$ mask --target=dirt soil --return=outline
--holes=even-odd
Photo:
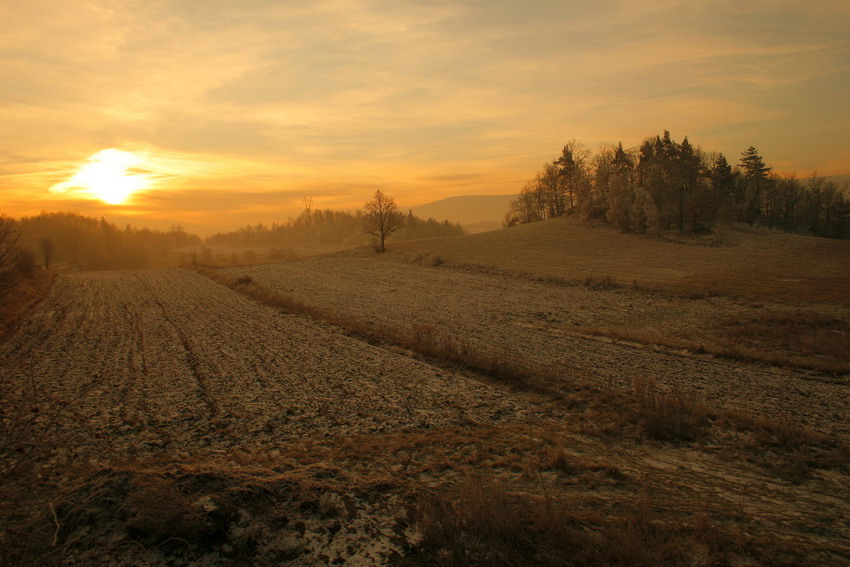
[[[44,556],[65,565],[391,565],[415,547],[421,536],[409,511],[412,497],[482,476],[515,492],[562,503],[593,516],[618,514],[639,496],[652,492],[659,522],[674,518],[697,525],[707,522],[734,536],[742,547],[721,551],[727,564],[752,564],[746,542],[766,541],[814,564],[841,565],[850,559],[850,484],[841,466],[816,468],[792,480],[770,467],[787,462],[779,449],[749,448],[750,433],[738,432],[684,448],[646,440],[617,416],[590,412],[599,402],[578,397],[568,404],[428,363],[352,338],[333,326],[264,306],[190,271],[177,269],[64,274],[16,335],[0,349],[0,395],[6,439],[21,414],[33,415],[17,449],[2,452],[6,487],[23,486],[2,505],[4,549],[28,546],[12,520],[28,512],[43,514]],[[664,386],[696,392],[714,407],[743,407],[759,415],[787,414],[837,440],[848,437],[846,385],[812,379],[809,372],[736,362],[582,335],[569,329],[595,321],[600,313],[658,309],[636,296],[535,283],[523,279],[352,256],[337,256],[226,270],[255,278],[306,303],[385,326],[431,325],[487,349],[504,349],[563,371],[565,392],[588,379],[630,390],[631,376],[651,376]],[[546,462],[558,451],[571,465],[556,470]],[[693,304],[714,313],[726,304]],[[694,563],[706,562],[695,547]],[[48,430],[48,439],[27,434]]]
[[[471,343],[478,348],[533,360],[535,365],[562,373],[566,378],[590,380],[630,391],[634,377],[652,377],[661,387],[691,393],[716,409],[740,408],[758,415],[786,416],[824,433],[850,440],[850,400],[847,383],[806,369],[748,363],[663,345],[677,340],[694,345],[743,340],[732,335],[725,322],[773,314],[793,313],[802,310],[850,322],[850,309],[838,306],[750,303],[725,297],[691,298],[625,289],[595,289],[584,286],[548,284],[517,275],[473,272],[399,261],[392,257],[358,256],[349,254],[223,270],[233,275],[247,276],[301,302],[336,314],[405,332],[415,326],[426,326]],[[613,339],[603,334],[609,329],[629,328],[635,336],[653,339],[663,344]]]

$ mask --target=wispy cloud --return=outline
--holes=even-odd
[[[825,133],[850,126],[847,108],[831,99],[812,108],[800,91],[850,87],[850,10],[845,2],[827,0],[813,4],[781,1],[692,3],[679,1],[515,2],[326,1],[309,4],[269,1],[100,0],[89,2],[6,2],[0,9],[0,111],[2,118],[0,185],[10,207],[58,205],[45,192],[92,154],[106,148],[143,148],[174,166],[159,174],[158,190],[177,194],[216,193],[215,203],[245,211],[245,191],[292,195],[309,191],[333,204],[359,206],[370,187],[382,186],[399,193],[400,200],[419,203],[457,189],[482,193],[513,193],[517,179],[528,177],[569,138],[589,143],[621,140],[629,146],[665,127],[706,147],[733,153],[755,143],[769,160],[803,169],[850,170],[845,137],[822,143]],[[186,197],[156,205],[201,212],[212,200]],[[795,143],[776,134],[783,131],[804,133]],[[458,183],[458,174],[481,183]],[[826,131],[812,127],[821,122],[832,124]]]

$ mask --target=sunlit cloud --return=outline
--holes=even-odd
[[[100,200],[109,205],[121,205],[134,193],[149,187],[151,183],[149,176],[137,168],[145,162],[144,156],[110,148],[93,155],[68,179],[50,187],[50,193],[78,192],[82,197]]]
[[[749,145],[757,145],[770,163],[828,174],[850,172],[847,137],[834,133],[850,129],[849,112],[824,91],[845,92],[850,80],[850,12],[844,2],[715,2],[705,5],[670,0],[647,2],[509,2],[325,1],[301,5],[274,1],[216,2],[101,0],[86,2],[6,2],[0,8],[5,33],[0,34],[1,189],[7,214],[57,207],[71,197],[91,197],[72,180],[88,157],[108,147],[146,156],[144,165],[128,166],[118,185],[146,180],[148,186],[130,190],[120,210],[161,217],[203,218],[206,207],[231,211],[233,224],[297,215],[302,194],[329,206],[359,207],[375,187],[383,187],[400,202],[416,205],[461,191],[471,194],[513,193],[570,138],[589,144],[622,141],[627,147],[664,130],[734,158]],[[80,210],[96,210],[97,198],[79,201]],[[805,92],[816,94],[819,104],[807,103]],[[263,192],[280,198],[258,199]]]

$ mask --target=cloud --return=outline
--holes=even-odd
[[[5,2],[0,9],[5,32],[0,37],[0,99],[4,134],[0,139],[0,189],[17,203],[43,198],[47,188],[78,167],[82,159],[106,148],[143,148],[173,165],[150,195],[204,188],[217,194],[232,191],[234,211],[241,193],[313,191],[331,203],[343,204],[343,187],[350,187],[352,204],[360,201],[359,187],[393,186],[407,199],[450,188],[488,193],[515,191],[511,184],[530,176],[570,138],[589,144],[620,140],[629,146],[665,128],[690,135],[693,143],[731,153],[768,138],[785,140],[765,153],[767,159],[839,171],[848,147],[843,135],[812,153],[782,132],[806,131],[810,139],[848,129],[850,118],[836,97],[823,97],[814,118],[801,93],[816,87],[843,93],[850,82],[850,7],[832,0],[812,4],[784,1],[690,3],[671,0],[644,2],[479,1],[435,2],[368,0],[302,3],[271,1],[116,0],[36,2]],[[160,205],[198,210],[213,203],[188,199]],[[439,176],[470,175],[469,182],[439,181]]]

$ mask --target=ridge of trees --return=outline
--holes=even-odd
[[[43,212],[37,216],[25,217],[13,222],[20,237],[18,247],[32,254],[36,262],[48,267],[57,264],[69,263],[87,269],[130,268],[146,267],[152,257],[165,255],[171,249],[200,244],[202,240],[196,235],[187,233],[181,226],[174,226],[166,232],[147,228],[135,228],[128,224],[123,228],[102,218],[98,219],[68,212]]]
[[[128,224],[123,228],[102,218],[98,219],[71,212],[43,212],[38,215],[16,219],[0,215],[0,288],[14,287],[22,272],[28,272],[37,264],[47,267],[70,264],[84,269],[138,268],[148,266],[154,258],[165,256],[170,250],[191,246],[200,246],[203,242],[199,236],[187,232],[182,226],[176,225],[165,231],[134,227]],[[250,225],[233,232],[216,234],[205,239],[207,244],[240,246],[287,245],[302,243],[317,243],[338,242],[360,244],[363,238],[363,213],[312,209],[308,207],[297,219],[291,219],[286,223],[267,226],[263,224]],[[419,219],[411,213],[405,216],[404,226],[392,237],[401,240],[465,234],[460,224]]]
[[[574,213],[603,219],[627,232],[654,233],[670,229],[682,232],[708,232],[717,224],[740,222],[822,237],[850,238],[850,190],[847,183],[840,185],[813,174],[802,182],[794,174],[777,175],[766,163],[755,147],[751,146],[744,151],[736,165],[732,165],[722,153],[705,151],[692,145],[686,136],[681,142],[674,141],[666,129],[661,136],[647,137],[639,146],[626,149],[622,144],[601,146],[595,153],[575,141],[568,142],[556,159],[544,165],[511,203],[504,221],[506,227]]]
[[[363,243],[364,212],[360,211],[356,212],[312,209],[309,205],[297,218],[290,218],[286,223],[274,223],[270,226],[262,223],[251,225],[226,233],[217,233],[204,239],[207,245],[248,246],[289,246],[306,243],[343,243],[355,245]],[[431,218],[421,219],[410,211],[405,215],[403,226],[392,235],[395,240],[406,240],[465,234],[465,230],[460,224],[447,221],[437,221]]]

